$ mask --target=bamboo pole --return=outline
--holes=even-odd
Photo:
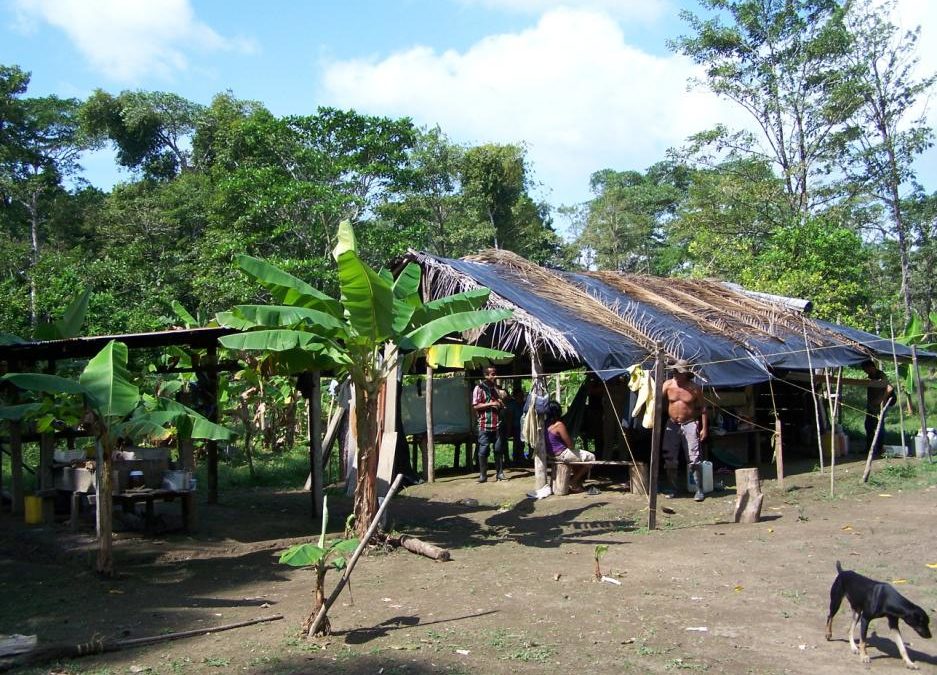
[[[427,482],[431,483],[435,482],[435,452],[434,429],[433,392],[433,376],[434,372],[432,366],[427,363],[426,370],[425,404],[426,418],[426,453],[424,463],[425,474]]]
[[[657,475],[659,471],[660,456],[663,437],[664,411],[664,403],[662,390],[665,369],[664,364],[664,354],[662,349],[658,346],[655,359],[654,382],[655,393],[654,398],[655,404],[652,433],[648,488],[648,530],[656,530],[657,502]]]
[[[782,437],[783,426],[777,408],[773,384],[773,379],[768,379],[772,405],[772,409],[775,420],[774,443],[776,470],[778,487],[783,490],[784,486],[783,440]]]
[[[343,574],[335,588],[320,609],[310,627],[307,636],[311,637],[315,635],[323,621],[328,610],[338,597],[347,583],[354,568],[364,549],[367,545],[377,528],[385,511],[403,479],[403,474],[398,474],[389,489],[373,519],[369,528],[361,539],[357,548],[348,562]]]
[[[815,415],[818,445],[820,473],[822,474],[824,470],[824,463],[822,443],[822,435],[820,427],[820,415],[819,404],[817,400],[815,386],[815,375],[813,367],[810,347],[806,327],[806,323],[802,316],[802,324],[805,343],[805,348],[808,361],[808,367],[810,374],[810,378],[811,392],[815,410]]]
[[[314,518],[323,518],[322,508],[324,492],[323,468],[323,448],[321,436],[321,375],[319,369],[311,372],[307,403],[309,451],[310,471],[312,478],[312,484],[310,492],[311,502],[311,512]]]

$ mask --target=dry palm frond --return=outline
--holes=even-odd
[[[563,360],[578,358],[578,353],[562,332],[544,323],[523,309],[511,303],[496,293],[490,292],[487,307],[491,309],[512,309],[514,313],[511,320],[499,322],[490,327],[492,347],[508,351],[517,352],[519,347],[526,346],[528,353],[536,352],[542,347],[555,358]],[[432,296],[429,300],[483,287],[471,277],[461,273],[432,256],[410,250],[408,257],[423,267],[428,289],[432,289]],[[471,342],[477,341],[481,335],[481,331],[477,331],[466,337]]]
[[[463,260],[492,264],[508,269],[516,282],[525,284],[530,292],[563,306],[586,321],[621,334],[632,342],[651,353],[655,352],[661,336],[650,335],[650,324],[640,321],[639,308],[635,305],[620,313],[605,304],[578,286],[571,283],[559,274],[538,266],[511,251],[488,249]]]

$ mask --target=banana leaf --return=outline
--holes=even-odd
[[[317,309],[338,318],[342,317],[344,313],[340,303],[307,283],[264,261],[247,255],[240,255],[237,259],[240,268],[264,287],[268,289],[276,300],[282,304]]]
[[[46,340],[67,339],[79,336],[86,315],[91,293],[90,289],[86,289],[73,300],[66,309],[61,319],[50,323],[46,323],[37,327],[36,334],[37,339]]]
[[[179,302],[177,300],[173,300],[170,304],[172,309],[178,318],[182,320],[185,328],[190,328],[197,327],[199,324],[198,320]]]
[[[194,439],[225,441],[234,439],[239,434],[227,428],[211,421],[196,411],[174,400],[165,398],[157,398],[157,410],[145,413],[154,420],[166,420],[165,424],[173,422],[180,430],[183,426],[179,418],[184,417],[191,421],[191,430],[186,429],[186,437]]]
[[[390,284],[376,273],[359,258],[355,249],[354,235],[350,225],[346,220],[339,225],[338,242],[333,253],[336,258],[343,305],[349,322],[354,330],[375,345],[393,336],[394,295]]]
[[[426,349],[426,359],[429,365],[434,368],[444,367],[449,368],[474,368],[490,364],[491,362],[503,363],[512,359],[514,355],[512,353],[474,345],[456,344],[436,344]]]
[[[310,543],[304,543],[295,545],[281,552],[279,559],[280,563],[296,567],[304,567],[316,565],[326,555],[326,551],[320,547]]]
[[[344,322],[327,313],[310,308],[278,305],[236,305],[233,311],[234,317],[245,320],[254,326],[275,327],[295,327],[299,324],[304,324],[316,329],[315,332],[333,337],[342,337],[346,335],[346,326]]]
[[[487,303],[490,293],[490,289],[482,288],[468,291],[430,301],[420,306],[414,314],[412,321],[414,326],[422,325],[440,317],[450,314],[483,309]]]
[[[219,338],[219,342],[225,347],[229,349],[250,351],[257,350],[279,352],[301,348],[307,348],[313,343],[321,343],[324,338],[313,333],[303,331],[286,329],[277,330],[261,330],[229,335]]]
[[[399,335],[403,333],[412,322],[412,317],[416,310],[417,306],[406,301],[395,297],[393,303],[393,327],[394,335]]]
[[[411,262],[406,265],[392,285],[395,297],[415,306],[419,305],[419,286],[421,279],[421,270],[419,265]]]
[[[446,315],[428,322],[412,331],[406,335],[407,340],[417,349],[425,349],[447,335],[476,328],[507,319],[513,316],[513,310],[475,310]]]
[[[80,383],[56,375],[41,373],[11,373],[0,377],[0,381],[9,382],[20,389],[37,392],[54,394],[58,393],[69,394],[78,394],[90,396],[90,391]]]
[[[106,419],[122,418],[131,413],[141,401],[139,389],[131,381],[129,372],[127,368],[128,352],[126,345],[120,342],[112,340],[96,355],[89,362],[79,378],[79,383],[87,390],[92,406],[100,416]]]
[[[0,420],[20,421],[42,409],[42,404],[34,402],[21,404],[4,406],[0,406]]]

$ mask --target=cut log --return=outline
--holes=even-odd
[[[735,470],[737,498],[734,515],[734,523],[755,523],[760,521],[760,515],[764,496],[761,489],[760,478],[758,468],[747,468]]]
[[[396,538],[388,538],[388,542],[395,546],[399,546],[407,550],[438,561],[448,561],[452,558],[450,552],[447,550],[406,535],[401,535]]]
[[[568,463],[556,462],[553,466],[554,479],[552,489],[554,495],[561,496],[569,495],[572,469]]]
[[[642,462],[634,462],[633,466],[629,468],[630,476],[630,488],[632,493],[638,495],[647,497],[649,494],[649,464]]]

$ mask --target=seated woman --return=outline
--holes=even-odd
[[[565,423],[561,420],[562,409],[559,403],[555,401],[550,401],[547,407],[545,419],[545,435],[546,449],[548,456],[552,455],[556,462],[564,463],[582,461],[595,461],[595,455],[588,451],[576,451]],[[571,492],[583,492],[582,481],[591,468],[587,465],[574,467],[569,487]]]

